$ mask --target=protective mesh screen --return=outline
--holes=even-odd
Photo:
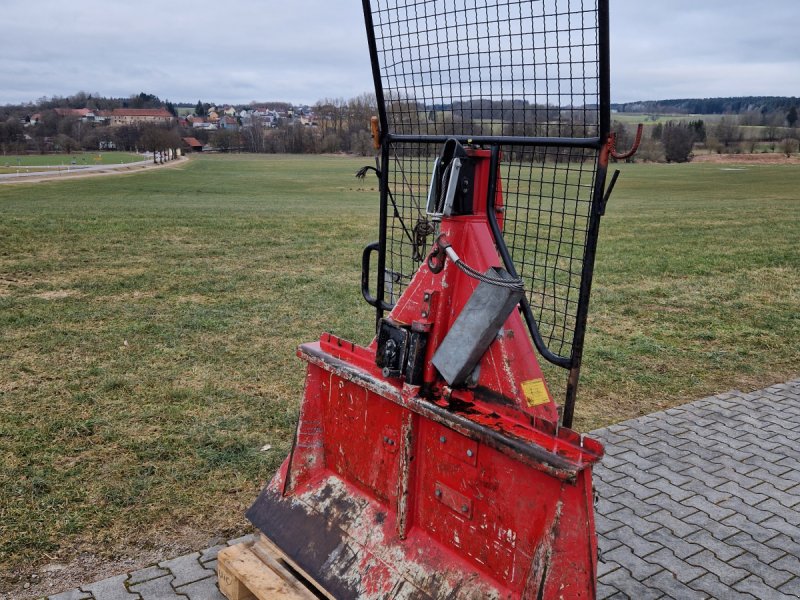
[[[502,199],[502,212],[498,218],[505,242],[519,275],[524,279],[528,300],[542,337],[550,351],[567,359],[571,353],[596,170],[596,150],[581,149],[505,146],[500,167]],[[386,259],[386,300],[392,304],[397,300],[426,256],[435,237],[435,232],[425,213],[425,205],[433,162],[441,149],[439,144],[393,144],[390,149]]]
[[[507,138],[544,138],[548,145],[502,143],[500,172],[503,212],[499,218],[504,240],[519,275],[524,278],[528,301],[543,340],[551,352],[566,359],[571,356],[597,164],[597,151],[593,148],[569,148],[560,138],[600,138],[600,69],[598,0],[372,0],[370,4],[389,134],[408,136],[451,136]],[[385,300],[394,304],[430,248],[435,234],[424,210],[434,160],[441,150],[441,144],[394,140],[389,146],[388,179],[388,207]]]
[[[599,72],[598,10],[597,0],[422,0],[373,0],[371,4],[375,38],[390,131],[395,134],[536,136],[543,137],[594,137],[598,136]]]

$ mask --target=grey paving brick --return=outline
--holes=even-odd
[[[598,535],[598,550],[601,554],[612,550],[622,544],[617,539],[613,539],[607,535]]]
[[[766,564],[771,564],[786,554],[785,552],[771,548],[765,544],[757,541],[745,532],[741,532],[726,539],[726,543],[730,545],[735,545],[758,557],[760,561]]]
[[[754,465],[759,469],[751,473],[751,476],[757,477],[761,477],[767,473],[776,476],[781,476],[788,471],[788,469],[775,463],[774,459],[776,455],[782,455],[782,452],[769,452],[753,446],[747,446],[748,451],[752,453],[751,457],[742,459],[742,463],[746,465]]]
[[[780,534],[776,530],[764,527],[760,524],[754,523],[741,514],[736,514],[722,521],[724,525],[732,527],[746,533],[760,543],[765,543],[769,540],[775,538]]]
[[[732,497],[720,502],[719,505],[723,507],[731,510],[736,514],[742,515],[750,521],[757,524],[775,515],[773,511],[764,510],[760,507],[754,507],[744,502],[739,497]]]
[[[686,537],[686,541],[699,545],[715,554],[722,561],[727,562],[745,552],[740,546],[734,545],[730,545],[725,542],[719,540],[705,530],[700,530]]]
[[[627,474],[606,468],[601,465],[595,467],[593,473],[595,482],[600,481],[608,483],[613,483],[621,479],[627,478]]]
[[[81,589],[92,594],[96,600],[141,600],[139,594],[133,593],[129,593],[125,586],[128,575],[124,574],[82,586]]]
[[[692,481],[692,477],[683,475],[670,469],[670,468],[661,461],[658,466],[650,470],[650,473],[655,474],[666,480],[674,486],[681,487]]]
[[[597,469],[595,469],[595,474],[601,474],[604,472],[609,470],[614,471],[625,464],[625,461],[614,454],[606,453],[603,457],[601,462]]]
[[[800,504],[800,495],[794,493],[791,489],[787,492],[779,489],[767,482],[763,482],[749,491],[765,495],[768,499],[776,501],[786,508],[793,508]]]
[[[71,590],[48,596],[48,600],[91,600],[93,595],[76,588]]]
[[[599,580],[609,573],[621,567],[618,563],[611,561],[607,561],[599,560],[597,568],[597,575]]]
[[[691,469],[684,472],[690,474],[695,478],[685,485],[684,488],[690,490],[712,502],[720,503],[733,497],[728,493],[713,488],[713,481],[708,481],[708,477],[694,467]],[[723,485],[721,483],[716,485]]]
[[[661,570],[663,567],[646,561],[634,554],[629,547],[623,545],[605,554],[605,560],[617,563],[629,571],[639,582]]]
[[[679,558],[670,550],[663,548],[658,551],[647,556],[643,559],[646,561],[664,568],[668,572],[674,575],[681,583],[686,583],[701,576],[706,573],[705,569],[694,566]]]
[[[663,546],[672,550],[678,558],[685,559],[704,550],[702,546],[689,542],[682,538],[678,537],[670,530],[662,528],[645,535],[645,538],[650,541],[661,544]]]
[[[797,555],[791,554],[793,555],[787,555],[771,564],[775,568],[784,570],[795,575],[800,575],[800,559]]]
[[[726,458],[730,461],[734,461],[739,466],[743,464],[747,464],[747,458],[753,458],[753,448],[748,448],[746,452],[732,448],[723,442],[718,442],[707,447],[708,450],[716,450],[720,455],[715,458],[711,458],[711,462],[722,462],[720,457]]]
[[[669,529],[677,536],[683,538],[698,530],[699,526],[687,521],[692,515],[683,519],[677,519],[665,510],[661,510],[653,514],[645,517],[644,519]]]
[[[687,447],[693,444],[691,440],[678,438],[663,431],[659,430],[651,433],[649,437],[655,441],[650,447],[660,450],[664,455],[673,456],[679,456],[682,458],[690,452],[691,448]],[[668,452],[665,448],[669,448]]]
[[[607,488],[603,490],[598,490],[599,498],[595,505],[595,512],[603,515],[612,513],[625,508],[623,504],[618,503],[605,494],[609,493]],[[772,516],[771,512],[767,517]]]
[[[722,453],[718,453],[718,455],[710,462],[718,464],[721,468],[717,469],[715,472],[718,476],[729,479],[735,482],[741,480],[743,487],[749,487],[750,480],[747,475],[758,470],[759,466],[747,464]],[[760,480],[754,480],[756,483]]]
[[[184,594],[190,600],[226,600],[219,590],[216,577],[211,577],[202,580],[187,584],[176,589],[179,593]]]
[[[666,571],[661,571],[644,581],[643,584],[648,587],[662,592],[669,598],[677,600],[706,600],[707,594],[704,592],[693,590],[679,581],[674,574]]]
[[[162,576],[162,577],[145,581],[129,587],[130,590],[139,594],[143,600],[186,600],[186,596],[177,594],[171,585],[174,578],[172,575]]]
[[[660,508],[666,510],[675,517],[680,519],[682,519],[698,511],[696,507],[676,501],[666,494],[664,493],[659,493],[655,496],[650,498],[645,502],[655,507],[656,510]]]
[[[752,454],[752,446],[746,441],[742,441],[734,437],[730,437],[726,434],[722,432],[713,431],[713,429],[720,428],[719,422],[710,427],[705,433],[706,438],[726,447],[745,452],[747,454]],[[744,432],[740,432],[740,436],[744,434]]]
[[[629,526],[640,535],[644,535],[661,527],[661,525],[655,520],[646,520],[633,513],[630,509],[625,508],[609,515],[608,518],[618,522],[622,525],[624,524]]]
[[[623,444],[631,439],[626,433],[625,431],[620,432],[614,431],[610,428],[606,428],[599,431],[595,436],[599,439],[606,445],[610,445],[617,446]]]
[[[800,507],[793,509],[788,509],[775,500],[771,498],[755,507],[760,510],[769,511],[773,517],[773,515],[783,519],[788,523],[796,527],[800,526]]]
[[[598,582],[596,590],[598,600],[609,600],[614,594],[618,594],[620,593],[615,587],[609,586]]]
[[[623,521],[612,519],[602,514],[595,514],[595,528],[598,534],[602,536],[618,528],[623,526]],[[621,509],[612,514],[622,513]]]
[[[154,565],[149,567],[137,570],[130,573],[127,582],[128,587],[144,581],[155,579],[166,575],[170,575],[169,571],[158,566]]]
[[[739,438],[739,441],[743,441],[750,445],[769,452],[773,452],[781,447],[781,443],[775,440],[775,437],[770,437],[768,438],[761,435],[761,430],[763,426],[763,422],[755,428],[748,428],[747,433]]]
[[[756,556],[747,552],[729,561],[731,565],[748,571],[759,578],[770,587],[777,588],[792,579],[794,573],[800,571],[794,570],[783,570],[784,567],[793,567],[785,563],[771,566],[763,562]]]
[[[173,574],[175,578],[171,585],[176,588],[185,584],[209,577],[214,574],[211,570],[204,568],[199,561],[200,553],[196,552],[178,558],[158,563],[161,567],[167,569]]]
[[[700,496],[694,495],[683,500],[684,504],[695,508],[705,513],[717,521],[724,519],[736,513],[731,509],[717,505]]]
[[[691,442],[677,438],[670,438],[664,433],[663,438],[652,444],[648,448],[654,452],[645,458],[657,465],[653,469],[662,466],[668,468],[676,473],[680,473],[693,465],[686,459],[694,454],[694,448]]]
[[[598,431],[605,431],[613,433],[621,433],[623,434],[630,429],[625,421],[624,423],[619,423],[608,426]]]
[[[709,594],[711,599],[728,600],[759,600],[754,596],[745,592],[738,592],[720,581],[717,577],[710,573],[709,573],[689,583],[690,588],[703,591]]]
[[[752,575],[734,585],[734,589],[741,592],[749,593],[761,600],[786,600],[785,594],[766,584],[759,578],[754,575]]]
[[[624,568],[619,568],[604,576],[600,582],[604,585],[617,590],[629,599],[644,600],[656,600],[662,596],[662,592],[648,587],[641,583],[629,572]],[[608,597],[613,599],[614,595]]]
[[[800,576],[798,576],[788,582],[779,588],[779,591],[793,598],[800,598]]]
[[[647,555],[657,551],[662,548],[661,544],[651,541],[635,532],[629,526],[624,526],[610,533],[606,537],[615,540],[631,549],[638,557],[646,557]]]
[[[713,574],[723,583],[728,586],[732,586],[736,582],[740,581],[749,575],[748,571],[734,567],[729,564],[719,560],[709,549],[685,559],[688,563],[700,567]]]
[[[216,545],[201,551],[199,559],[202,565],[210,561],[216,560],[219,551],[226,547],[225,543],[220,545]],[[210,568],[207,565],[206,568]]]
[[[636,467],[640,472],[647,472],[651,469],[657,467],[659,464],[639,456],[634,450],[626,453],[621,454],[617,458],[632,466]]]
[[[641,500],[645,500],[659,493],[658,491],[637,482],[628,478],[628,479],[614,483],[611,489],[615,495],[614,497],[614,501],[621,502],[617,497],[618,494],[629,493]]]
[[[766,528],[775,530],[794,539],[800,539],[800,528],[789,523],[785,519],[776,516],[768,519],[759,525],[761,525]]]
[[[627,492],[614,496],[614,501],[631,510],[636,514],[642,517],[652,514],[661,509],[661,507],[639,499],[630,493]]]
[[[609,442],[596,434],[592,434],[594,438],[602,442],[605,448],[604,452],[604,456],[614,456],[621,453],[625,452],[627,449],[621,446],[614,444],[609,443]]]
[[[681,502],[694,495],[694,492],[674,485],[662,478],[659,478],[649,483],[645,484],[646,486],[654,489],[666,494],[678,502]]]
[[[659,477],[642,470],[632,464],[625,463],[615,468],[615,471],[624,474],[634,481],[642,484],[646,484],[655,480]],[[614,485],[621,486],[620,482]]]
[[[739,530],[735,528],[717,521],[702,511],[699,511],[684,518],[684,525],[693,525],[699,529],[704,529],[718,539],[723,541],[729,537],[739,532]]]

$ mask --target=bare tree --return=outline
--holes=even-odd
[[[741,129],[734,119],[727,117],[723,117],[718,123],[714,129],[714,137],[727,149],[741,140],[742,136]]]

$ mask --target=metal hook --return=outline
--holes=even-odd
[[[630,158],[635,155],[638,150],[641,143],[643,132],[643,124],[639,124],[637,130],[636,136],[632,147],[628,152],[622,153],[618,153],[616,147],[616,133],[613,132],[609,134],[608,145],[608,149],[610,156],[618,160],[624,160]]]

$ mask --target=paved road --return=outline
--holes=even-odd
[[[748,394],[733,391],[592,432],[606,443],[607,456],[594,475],[600,498],[597,507],[597,526],[601,556],[598,593],[599,599],[740,599],[759,600],[800,598],[800,379]],[[49,600],[224,600],[216,586],[215,559],[219,546],[52,596]]]

